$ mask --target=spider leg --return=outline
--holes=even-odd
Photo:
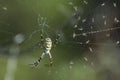
[[[45,54],[44,51],[41,56],[38,60],[31,64],[28,64],[33,67],[37,67],[38,66],[40,62],[43,58]]]
[[[53,47],[55,47],[59,42],[60,38],[60,34],[57,34],[55,41],[53,43]]]
[[[33,62],[35,63],[29,64],[32,68],[34,67],[37,67],[39,63],[38,61]]]
[[[51,53],[49,51],[48,56],[49,54],[50,66],[54,65],[53,64],[53,59]]]

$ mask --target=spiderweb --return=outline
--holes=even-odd
[[[39,16],[41,15],[39,13],[37,21],[38,23],[38,29],[32,32],[29,38],[31,39],[33,35],[37,33],[37,32],[41,32],[41,34],[43,34],[48,35],[48,34],[45,30],[49,27],[47,23],[47,18]]]
[[[84,71],[90,75],[92,71],[93,75],[94,73],[93,68],[90,68],[95,66],[94,61],[95,63],[95,55],[99,55],[100,61],[102,61],[101,64],[107,65],[107,67],[113,71],[116,70],[117,72],[117,68],[113,70],[111,67],[115,67],[117,65],[118,59],[120,57],[116,57],[116,54],[119,53],[120,38],[119,35],[120,30],[119,23],[120,25],[119,16],[119,7],[120,9],[119,3],[120,5],[119,1],[113,1],[108,0],[103,2],[104,1],[98,1],[93,3],[97,5],[94,5],[92,7],[92,3],[90,1],[85,0],[81,0],[80,3],[77,4],[71,1],[72,2],[68,2],[68,5],[71,6],[73,13],[67,24],[70,26],[67,29],[65,24],[62,28],[61,30],[61,26],[56,30],[54,31],[57,35],[59,32],[62,37],[61,43],[66,41],[67,44],[62,44],[65,46],[59,50],[59,48],[57,48],[59,53],[63,55],[61,58],[68,57],[68,55],[72,54],[73,55],[72,58],[76,55],[75,53],[80,54],[82,54],[81,47],[82,48],[84,48],[87,55],[82,55],[82,59],[75,59],[78,61],[75,61],[71,59],[69,61],[71,62],[67,63],[68,62],[64,63],[64,61],[62,62],[61,60],[61,63],[63,63],[63,65],[58,65],[61,64],[56,62],[60,62],[56,59],[56,61],[55,66],[51,67],[55,69],[51,69],[49,68],[47,77],[48,76],[51,77],[51,76],[56,77],[52,80],[59,80],[61,79],[66,80],[70,79],[70,80],[75,78],[76,80],[76,77],[81,79],[82,74],[81,71],[84,72]],[[34,34],[39,33],[43,33],[46,35],[51,35],[51,33],[49,34],[50,33],[46,31],[46,27],[48,29],[49,27],[47,22],[47,18],[40,15],[38,15],[36,20],[37,24],[37,29],[33,30],[27,37],[21,34],[17,34],[13,32],[13,33],[8,31],[7,28],[10,25],[5,23],[4,22],[3,18],[4,18],[8,9],[6,6],[0,5],[0,14],[2,15],[0,18],[0,25],[4,25],[8,26],[5,28],[1,28],[0,34],[2,35],[5,34],[10,35],[14,35],[13,37],[14,43],[13,47],[11,47],[10,51],[6,50],[7,49],[3,47],[1,48],[0,46],[0,52],[3,53],[21,53],[21,47],[19,46],[16,47],[16,42],[17,44],[17,45],[22,43],[23,41],[24,43],[24,39],[31,41],[28,43],[32,42],[31,39],[35,37],[32,36],[37,36]],[[72,45],[71,51],[76,52],[74,53],[71,52],[72,53],[65,52],[61,49],[68,47],[68,44],[67,46],[68,43],[71,47]],[[90,63],[91,66],[89,66],[84,65],[86,61],[87,64],[87,62]],[[88,79],[88,77],[84,76],[85,80],[95,80],[93,79]],[[80,73],[80,77],[79,75],[77,76],[74,74],[78,74],[78,69]],[[81,53],[76,51],[75,50],[76,47]],[[59,58],[59,55],[58,53],[55,57]],[[32,61],[30,60],[31,61],[26,61],[26,63]],[[111,61],[111,65],[109,61],[109,59]],[[15,48],[19,48],[17,49],[14,51]],[[28,49],[31,50],[29,49],[33,50],[33,48]],[[44,68],[42,66],[43,70],[44,72]],[[68,37],[68,40],[65,38]],[[68,75],[73,75],[73,77],[71,76]],[[21,2],[23,1],[17,0]],[[23,58],[23,62],[25,62],[24,60]],[[35,42],[35,43],[39,44],[36,42]],[[35,47],[35,45],[32,46]],[[15,62],[11,63],[14,64],[14,63]],[[84,63],[83,64],[83,65],[80,64]],[[27,1],[29,0],[24,0]],[[31,3],[32,5],[32,0]],[[92,56],[91,58],[89,57]],[[46,67],[45,70],[46,72]]]
[[[115,36],[114,32],[118,32],[120,28],[119,25],[119,21],[118,10],[119,6],[118,8],[118,2],[112,1],[114,2],[107,1],[105,2],[95,3],[98,4],[96,7],[87,14],[84,14],[84,13],[81,8],[81,6],[75,6],[74,3],[70,2],[69,3],[73,8],[75,13],[73,13],[73,17],[75,20],[75,22],[70,25],[73,25],[73,39],[76,40],[76,38],[78,42],[75,43],[77,44],[82,44],[80,45],[91,44],[99,44],[98,42],[96,43],[92,40],[87,39],[88,37],[92,37],[97,35],[98,34],[102,34],[109,39],[111,38],[114,33]],[[87,7],[89,7],[90,3],[84,0],[82,4]],[[116,44],[118,45],[119,43],[119,39],[117,39],[115,43]],[[92,8],[87,8],[89,9],[85,9],[89,11]],[[112,14],[111,12],[110,14],[111,10],[113,10]],[[85,39],[80,39],[83,38]],[[90,50],[91,52],[91,49]]]

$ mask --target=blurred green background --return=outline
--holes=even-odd
[[[114,61],[114,59],[118,56],[114,55],[114,58],[108,56],[110,54],[106,54],[105,57],[101,57],[100,55],[100,60],[105,59],[101,62],[95,58],[99,58],[97,54],[93,53],[92,53],[88,50],[91,49],[89,46],[94,46],[96,53],[98,53],[97,50],[98,46],[94,45],[88,45],[82,46],[77,44],[73,44],[78,41],[79,41],[79,38],[75,39],[72,38],[74,30],[73,25],[77,22],[76,20],[80,15],[82,18],[87,17],[91,17],[96,9],[99,5],[100,4],[108,1],[102,0],[69,0],[0,0],[0,80],[120,80],[119,76],[118,76],[120,72],[118,71],[119,61],[118,59]],[[40,38],[40,32],[39,32],[34,35],[32,35],[32,32],[41,29],[38,25],[39,25],[37,20],[38,18],[38,14],[39,16],[47,18],[46,23],[49,27],[48,28],[44,30],[53,40],[55,40],[55,36],[58,32],[62,34],[61,41],[56,47],[51,50],[52,56],[53,56],[53,60],[54,62],[52,67],[48,66],[45,64],[49,64],[49,60],[48,56],[45,56],[45,57],[37,68],[31,68],[28,64],[32,63],[39,58],[39,57],[43,51],[43,49],[34,49],[36,43],[39,42]],[[21,34],[24,36],[24,40],[22,44],[16,45],[13,40],[15,36],[19,34]],[[13,46],[19,48],[20,50],[19,55],[15,56],[17,55],[10,53],[10,51]],[[91,36],[93,37],[87,37],[91,40],[95,40],[95,37]],[[108,53],[110,49],[113,49],[113,47],[109,47],[107,51],[104,53]],[[87,25],[89,22],[85,24],[87,27],[85,31],[88,31],[89,27]],[[111,62],[117,62],[115,66],[109,67],[108,66],[115,65]],[[115,48],[115,52],[119,53],[119,50]],[[82,36],[81,40],[85,42],[86,38],[85,40]],[[116,65],[117,65],[115,72],[113,69],[114,69]],[[29,38],[30,34],[32,36],[30,40]],[[111,2],[115,1],[111,0],[107,2]],[[119,3],[120,2],[116,0],[118,5]],[[107,56],[108,61],[106,61],[106,56]],[[105,61],[107,62],[103,64],[101,64]],[[119,11],[119,5],[118,7],[117,11],[118,9]],[[81,23],[78,22],[80,26]],[[104,37],[100,39],[101,41]],[[109,43],[107,44],[113,44],[111,43],[107,42]],[[78,9],[78,11],[74,10]],[[104,51],[104,49],[101,50]],[[106,51],[106,46],[105,49]]]

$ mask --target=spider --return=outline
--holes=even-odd
[[[55,40],[53,42],[52,39],[49,37],[45,37],[45,39],[41,33],[41,38],[39,44],[37,45],[41,48],[44,48],[44,50],[42,54],[38,59],[39,60],[36,60],[33,64],[29,64],[33,66],[33,67],[37,67],[38,65],[44,57],[46,55],[50,56],[49,57],[50,62],[50,66],[52,66],[53,62],[53,60],[50,50],[51,52],[51,48],[56,46],[58,43],[60,38],[60,34],[57,35]]]

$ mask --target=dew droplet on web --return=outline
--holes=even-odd
[[[108,24],[107,23],[105,19],[104,21],[104,25]]]
[[[116,16],[114,19],[114,22],[118,22],[116,23],[120,22],[117,18]]]
[[[4,6],[4,7],[1,8],[6,11],[7,9],[8,11],[8,8]]]
[[[90,26],[91,29],[93,29],[93,26]]]
[[[83,36],[87,36],[87,34],[86,33],[82,33]]]
[[[120,43],[120,41],[116,41],[116,44],[119,45]]]
[[[82,45],[84,43],[80,42],[78,42],[76,43]]]
[[[69,64],[69,69],[70,69],[74,68],[71,66],[75,63],[72,61],[69,62],[70,66]]]
[[[73,68],[71,64],[69,67],[69,69],[72,69]]]
[[[68,4],[72,6],[73,6],[73,2],[69,2]]]
[[[76,16],[76,13],[73,13],[74,16]]]
[[[95,21],[95,19],[93,17],[92,20],[93,24]]]
[[[72,8],[76,11],[78,11],[78,7],[76,6],[75,6]]]
[[[89,51],[92,52],[93,52],[93,50],[90,46],[89,48]]]
[[[84,43],[80,42],[78,43],[82,45]]]
[[[74,24],[74,28],[77,28],[78,27],[77,23],[75,26]]]
[[[81,17],[79,15],[78,20],[81,20]]]
[[[113,6],[116,7],[117,7],[117,5],[114,1],[113,3]]]
[[[105,3],[102,3],[101,6],[105,6]]]
[[[82,31],[84,29],[82,28],[78,28],[78,30]]]
[[[86,19],[84,19],[83,18],[82,23],[86,22]]]
[[[106,17],[107,16],[103,15],[102,18],[105,19]]]
[[[69,64],[72,65],[75,63],[72,61],[71,60]]]
[[[89,44],[90,40],[88,40],[87,39],[86,44]]]
[[[87,61],[88,61],[87,57],[84,57],[84,60]]]
[[[94,64],[95,63],[91,62],[91,66],[94,66]]]
[[[69,69],[72,69],[72,66],[70,64]]]
[[[85,2],[83,3],[87,5],[88,3],[86,0],[82,1]]]
[[[107,35],[106,33],[106,37],[110,37],[110,36],[109,32]]]
[[[75,32],[73,32],[73,38],[77,37],[76,36]]]

